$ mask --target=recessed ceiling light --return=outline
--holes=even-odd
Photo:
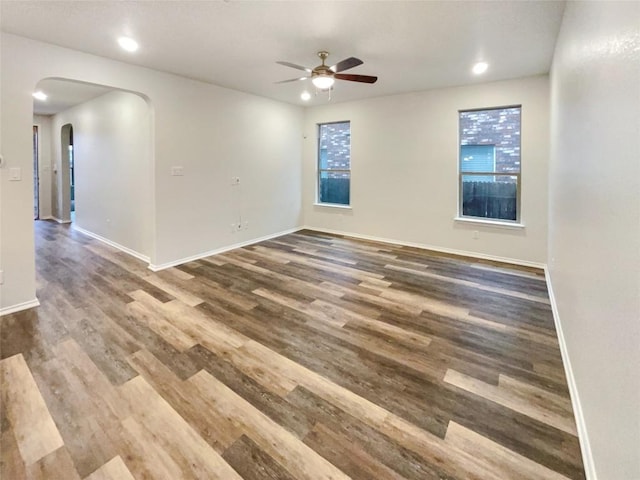
[[[307,101],[310,100],[311,96],[311,95],[309,92],[305,91],[300,95],[300,97],[303,101]]]
[[[139,46],[137,42],[133,39],[129,37],[120,37],[118,40],[119,45],[125,50],[129,52],[135,52],[138,48]]]
[[[488,64],[485,62],[478,62],[473,66],[472,70],[474,74],[479,75],[485,72],[488,68]]]
[[[39,100],[44,101],[47,99],[47,95],[43,92],[41,91],[37,91],[32,94],[32,95],[35,99]]]

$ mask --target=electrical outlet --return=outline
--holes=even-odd
[[[244,230],[248,229],[249,223],[248,221],[244,221],[242,224],[242,229]]]
[[[234,186],[240,185],[240,177],[234,176],[232,177],[231,178],[231,185]]]
[[[171,167],[171,175],[174,176],[183,176],[184,174],[184,168],[181,166],[175,166]]]

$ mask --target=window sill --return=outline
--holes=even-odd
[[[319,203],[317,202],[312,205],[315,205],[313,206],[334,208],[351,210],[353,208],[349,205],[334,204],[328,203]]]
[[[521,223],[491,220],[487,220],[478,218],[460,217],[455,217],[454,220],[456,222],[476,224],[484,225],[492,227],[511,229],[525,229],[525,224]]]

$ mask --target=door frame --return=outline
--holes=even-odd
[[[34,205],[34,220],[38,220],[40,217],[40,189],[39,191],[40,183],[39,167],[40,159],[40,129],[39,125],[33,125],[32,136],[33,134],[33,179],[34,193],[33,197]]]

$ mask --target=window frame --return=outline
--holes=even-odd
[[[352,177],[351,158],[351,120],[342,120],[340,121],[322,122],[316,124],[316,136],[317,140],[316,153],[316,193],[315,204],[321,206],[325,206],[343,208],[351,208],[351,181]],[[349,169],[321,169],[321,157],[320,153],[321,149],[321,128],[326,125],[333,125],[336,124],[349,124]],[[325,172],[349,173],[349,204],[325,202],[321,201],[320,195],[321,191],[321,175]]]
[[[522,164],[522,104],[514,104],[509,105],[458,110],[457,160],[458,180],[458,206],[456,219],[466,221],[495,224],[509,226],[522,226],[521,208]],[[493,172],[483,172],[461,171],[461,156],[462,146],[461,139],[460,116],[462,113],[497,110],[511,109],[516,108],[520,109],[519,142],[519,170],[517,173],[509,172],[508,173],[495,171],[495,166]],[[497,176],[516,177],[516,220],[487,217],[482,217],[463,214],[463,177],[470,175],[499,177]]]

